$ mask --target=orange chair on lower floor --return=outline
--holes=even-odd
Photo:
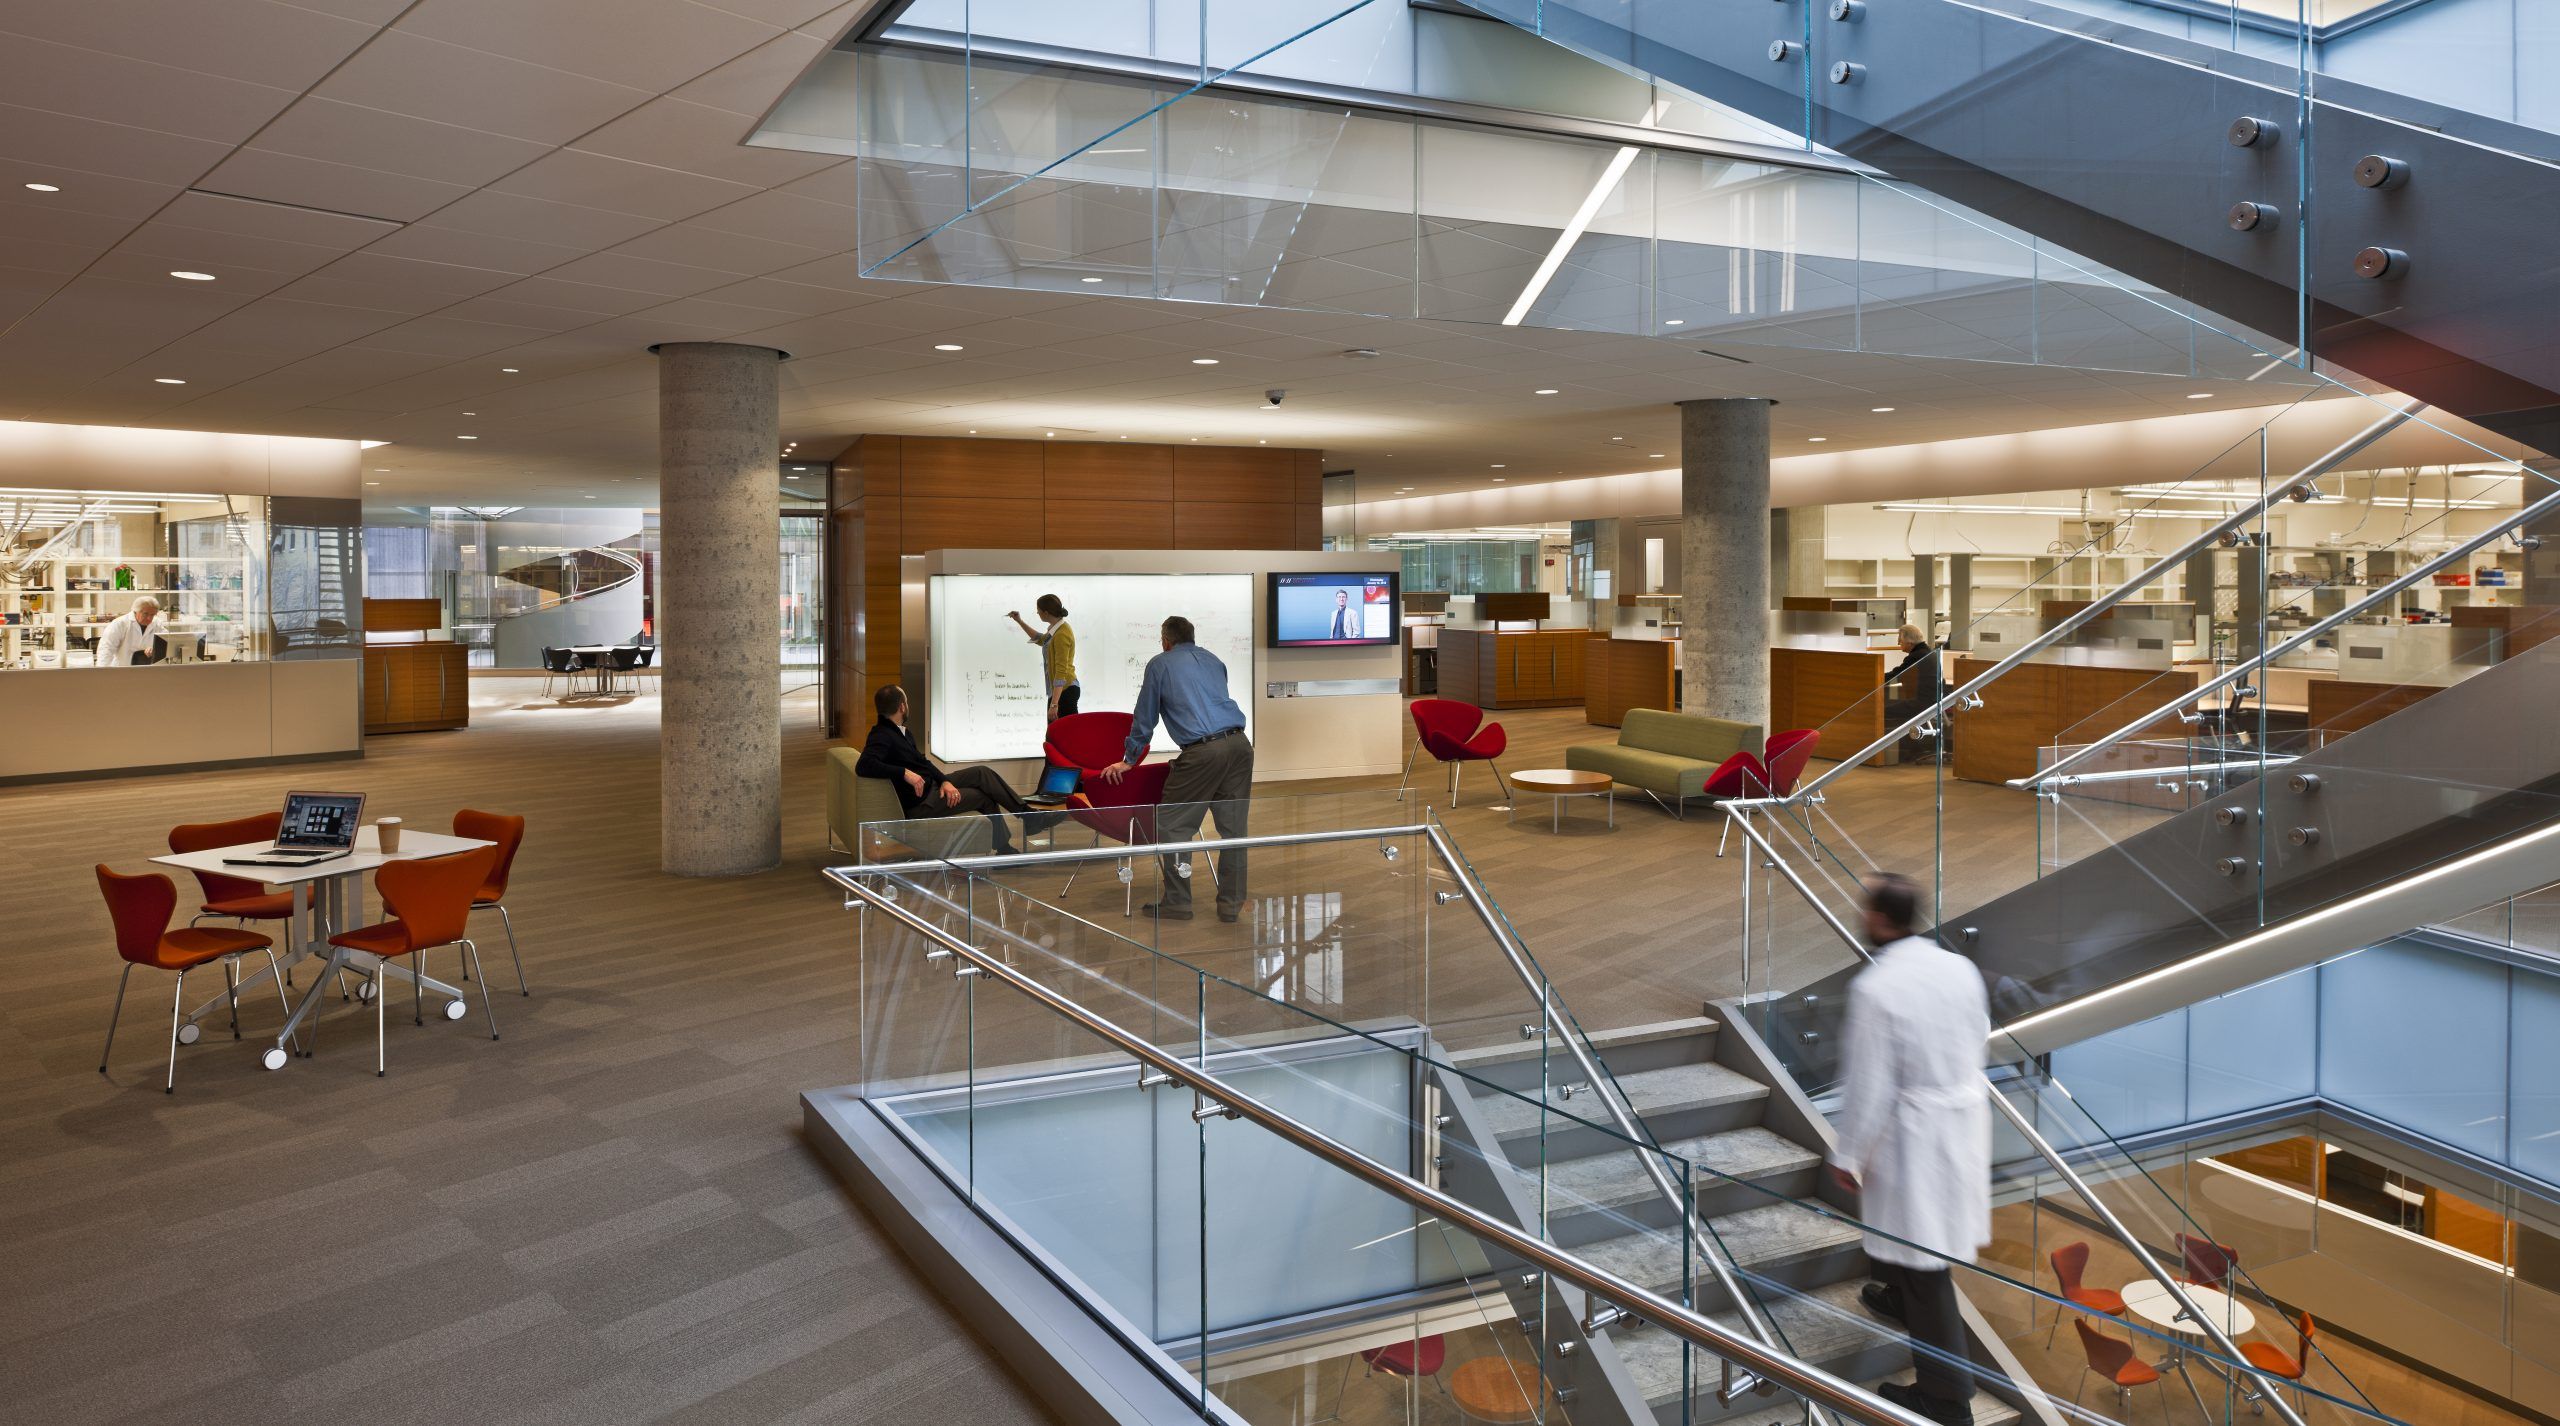
[[[2057,1249],[2048,1256],[2064,1300],[2071,1305],[2116,1318],[2124,1317],[2128,1308],[2119,1292],[2109,1289],[2084,1286],[2083,1279],[2091,1254],[2090,1244],[2079,1240]],[[2050,1349],[2063,1316],[2070,1315],[2067,1308],[2058,1310],[2055,1326],[2047,1338]]]
[[[1446,1340],[1442,1334],[1427,1334],[1398,1340],[1383,1346],[1361,1349],[1356,1354],[1357,1360],[1367,1368],[1366,1376],[1413,1380],[1430,1379],[1446,1394],[1446,1387],[1438,1378],[1446,1362]],[[1331,1419],[1339,1419],[1347,1390],[1352,1360],[1346,1359],[1335,1411]]]
[[[2173,1237],[2182,1260],[2183,1278],[2189,1284],[2225,1292],[2229,1291],[2229,1280],[2240,1264],[2238,1250],[2208,1238],[2180,1233]]]
[[[2291,1319],[2297,1334],[2297,1350],[2293,1355],[2272,1344],[2252,1341],[2238,1344],[2243,1357],[2250,1365],[2266,1375],[2291,1381],[2300,1395],[2313,1348],[2312,1344],[2317,1328],[2309,1314],[2303,1313]],[[2254,1414],[2263,1414],[2263,1386],[2251,1389],[2248,1397]]]
[[[105,1074],[131,971],[137,965],[176,972],[168,1070],[163,1092],[174,1093],[174,1069],[183,1013],[184,975],[216,960],[224,963],[234,1038],[238,1038],[238,957],[255,952],[267,955],[272,973],[276,968],[270,937],[241,929],[191,927],[170,931],[177,900],[175,883],[163,874],[122,875],[101,864],[94,869],[114,926],[118,953],[125,963],[98,1072]],[[277,993],[283,998],[280,976]]]
[[[229,918],[244,922],[258,920],[286,920],[293,914],[294,892],[270,892],[258,881],[206,871],[192,871],[202,893],[202,906],[189,923],[209,917]],[[166,840],[173,855],[274,840],[281,826],[281,812],[270,812],[215,823],[182,825],[171,829]]]
[[[330,944],[341,952],[355,952],[375,958],[370,972],[377,1023],[377,1075],[386,1073],[384,1010],[387,997],[383,977],[389,960],[410,955],[413,975],[424,976],[422,952],[449,944],[460,947],[470,978],[479,981],[493,1042],[499,1038],[485,978],[474,944],[465,933],[476,894],[487,885],[499,849],[484,848],[443,857],[387,863],[376,874],[376,886],[390,919],[331,936]],[[413,980],[413,1017],[423,1025],[423,991]],[[344,956],[333,952],[333,963],[342,962]]]
[[[464,809],[454,814],[453,836],[496,843],[497,857],[487,883],[474,896],[471,910],[496,909],[500,914],[519,981],[520,995],[530,996],[510,918],[504,900],[513,861],[521,845],[525,827],[524,817]]]
[[[2073,1321],[2084,1351],[2086,1373],[2096,1375],[2115,1388],[2122,1414],[2129,1415],[2133,1390],[2142,1385],[2154,1385],[2160,1389],[2162,1421],[2169,1422],[2169,1409],[2164,1376],[2158,1369],[2137,1359],[2132,1343],[2100,1333],[2084,1318]],[[2086,1384],[2085,1375],[2074,1399],[2075,1413]]]

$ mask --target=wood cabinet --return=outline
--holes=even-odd
[[[2308,688],[2308,726],[2336,737],[2364,728],[2441,691],[2438,686],[2394,684],[2335,679],[2312,682]]]
[[[1877,695],[1889,662],[1882,652],[1781,647],[1771,649],[1769,734],[1808,728],[1823,734],[1816,756],[1845,758],[1871,744],[1884,733],[1884,699]]]
[[[2031,663],[2018,667],[1981,689],[1982,708],[1956,712],[1953,723],[1953,772],[1962,779],[2000,783],[2033,775],[2042,767],[2044,748],[2074,748],[2115,732],[2123,722],[2194,688],[2200,676],[2190,668],[2157,669]],[[1952,686],[1964,684],[1992,667],[1996,660],[1955,656],[1949,674]],[[2172,716],[2144,736],[2182,727]]]
[[[1600,635],[1591,637],[1585,647],[1583,676],[1586,722],[1601,726],[1620,726],[1628,709],[1643,708],[1674,710],[1678,705],[1677,644],[1671,641],[1618,639]]]
[[[469,687],[466,646],[447,640],[415,643],[369,643],[364,649],[362,689],[363,731],[368,734],[466,728],[469,720]]]
[[[1481,708],[1512,708],[1574,705],[1584,702],[1585,647],[1590,637],[1586,630],[1495,631],[1474,629],[1443,629],[1440,636],[1439,696],[1472,703]]]

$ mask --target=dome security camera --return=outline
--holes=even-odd
[[[1279,406],[1287,395],[1285,389],[1274,388],[1266,390],[1265,394],[1267,402],[1273,406]]]

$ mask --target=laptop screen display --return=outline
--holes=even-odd
[[[296,792],[287,794],[276,843],[279,847],[302,848],[351,849],[361,820],[364,795]]]
[[[1080,781],[1081,769],[1076,767],[1051,765],[1045,769],[1036,793],[1041,796],[1063,798],[1071,795],[1076,791]]]

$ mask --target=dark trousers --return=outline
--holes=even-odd
[[[957,804],[945,805],[936,791],[930,791],[916,809],[918,814],[929,817],[993,814],[1003,812],[1021,816],[1030,813],[1026,803],[1001,776],[982,764],[946,770],[946,780],[961,791]],[[1011,850],[1011,839],[1003,823],[999,820],[992,823],[994,845],[1000,850]]]
[[[1180,753],[1167,777],[1156,827],[1160,841],[1182,841],[1197,838],[1205,815],[1213,814],[1218,837],[1246,836],[1248,804],[1253,776],[1253,749],[1247,737],[1237,734],[1213,741],[1196,744]],[[1218,906],[1222,914],[1238,914],[1246,898],[1246,854],[1242,848],[1226,848],[1217,853]],[[1188,909],[1193,889],[1177,868],[1183,860],[1166,854],[1160,857],[1162,885],[1157,903],[1170,909]]]
[[[1917,1389],[1937,1410],[1932,1413],[1940,1418],[1970,1419],[1966,1407],[1975,1391],[1966,1333],[1949,1269],[1923,1270],[1876,1260],[1870,1270],[1899,1302],[1905,1327],[1912,1344]]]
[[[1080,697],[1080,686],[1071,683],[1057,693],[1055,717],[1062,718],[1074,715],[1079,711]]]

